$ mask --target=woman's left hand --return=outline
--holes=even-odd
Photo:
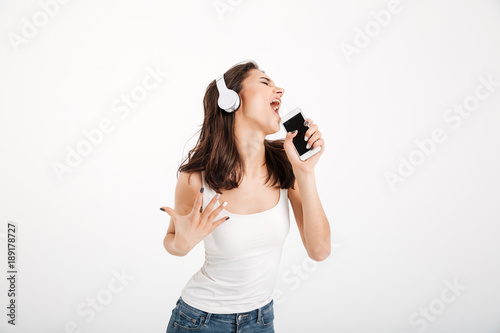
[[[293,167],[294,173],[299,172],[308,173],[313,172],[314,168],[320,157],[324,153],[325,147],[325,142],[323,138],[321,138],[321,133],[318,129],[318,125],[314,124],[310,118],[305,120],[304,124],[308,123],[309,128],[306,132],[304,136],[308,138],[307,142],[312,151],[317,147],[321,146],[321,150],[317,153],[311,157],[304,161],[300,160],[299,156],[293,145],[292,139],[298,134],[297,130],[294,135],[292,132],[287,132],[284,143],[284,148],[287,156]]]

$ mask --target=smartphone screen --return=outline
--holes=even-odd
[[[298,130],[297,135],[292,139],[293,143],[296,148],[299,155],[302,155],[307,152],[311,150],[311,148],[307,149],[306,147],[307,143],[304,139],[305,133],[309,128],[304,125],[305,120],[301,112],[300,112],[285,122],[283,124],[287,132],[292,132],[290,131]]]

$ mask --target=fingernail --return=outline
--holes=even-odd
[[[297,130],[295,130],[291,132],[293,133],[291,134],[295,134],[297,131]]]
[[[222,194],[217,194],[216,197],[216,199],[220,199],[219,198],[221,195]]]
[[[308,140],[308,137],[306,135],[304,138],[305,142],[309,141]]]
[[[160,210],[165,211],[163,208],[160,208]]]
[[[229,203],[225,202],[221,205],[224,207]]]
[[[306,146],[306,149],[309,149],[310,147],[309,142]]]
[[[309,122],[307,120],[304,125],[307,126],[309,125]]]
[[[203,193],[204,192],[204,188],[203,186],[200,190],[200,193]]]
[[[226,220],[230,219],[230,217],[227,217]]]

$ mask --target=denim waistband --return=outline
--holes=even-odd
[[[200,315],[206,317],[206,323],[209,320],[216,320],[225,322],[230,323],[239,323],[247,321],[254,319],[260,319],[263,313],[265,313],[273,309],[273,305],[274,301],[272,300],[267,304],[257,309],[251,311],[240,313],[222,314],[210,313],[196,308],[184,302],[185,301],[180,296],[176,303],[177,307],[180,303],[186,309],[192,312],[196,315]]]

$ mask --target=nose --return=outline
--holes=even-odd
[[[285,91],[284,88],[282,88],[276,87],[276,91],[275,89],[276,93],[282,94],[281,95],[282,97]]]

